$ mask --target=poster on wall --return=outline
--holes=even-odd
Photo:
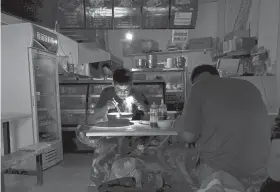
[[[188,40],[188,30],[172,30],[172,43],[177,44],[182,44],[187,42]]]
[[[144,3],[142,11],[142,28],[145,29],[165,29],[169,28],[169,13],[170,5],[169,0],[144,0]]]
[[[113,1],[111,0],[85,0],[85,4],[86,22],[86,28],[103,29],[109,29],[113,28]]]
[[[59,1],[58,10],[58,14],[59,24],[61,28],[85,28],[84,9],[84,5],[83,0],[70,0],[72,1],[66,0],[61,0]]]
[[[170,28],[175,29],[194,29],[196,24],[198,8],[198,0],[173,0],[171,1],[170,20]]]
[[[141,26],[141,14],[142,0],[114,0],[114,28],[119,29],[139,29]]]

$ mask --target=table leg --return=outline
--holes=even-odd
[[[4,148],[4,155],[12,153],[11,152],[10,139],[10,135],[9,122],[4,122],[3,125],[3,132]]]
[[[43,183],[43,174],[42,159],[42,154],[40,154],[36,156],[36,165],[37,179],[37,183],[38,185],[42,185]]]
[[[4,172],[1,172],[1,192],[5,192],[5,186],[4,179],[5,181],[4,176]]]
[[[117,138],[118,142],[118,147],[117,151],[118,149],[118,154],[122,155],[120,156],[124,155],[123,152],[123,143],[125,138],[123,137],[119,137]]]

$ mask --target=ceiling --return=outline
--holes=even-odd
[[[96,30],[86,29],[60,29],[60,33],[78,42],[78,43],[91,42],[95,42],[96,40],[97,34]],[[1,25],[10,24],[21,23],[26,22],[26,21],[1,13]],[[199,0],[199,4],[214,2],[218,1],[216,0]]]

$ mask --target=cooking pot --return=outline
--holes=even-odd
[[[156,68],[157,66],[157,56],[154,54],[149,54],[147,57],[147,64],[149,68]]]
[[[136,63],[136,68],[145,68],[146,66],[146,60],[144,59],[138,59],[134,62]]]

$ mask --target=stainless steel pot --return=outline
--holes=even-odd
[[[147,64],[149,68],[156,68],[157,66],[157,56],[154,54],[149,54],[147,57]]]
[[[146,66],[146,60],[144,59],[137,59],[135,62],[136,68],[145,68]]]

